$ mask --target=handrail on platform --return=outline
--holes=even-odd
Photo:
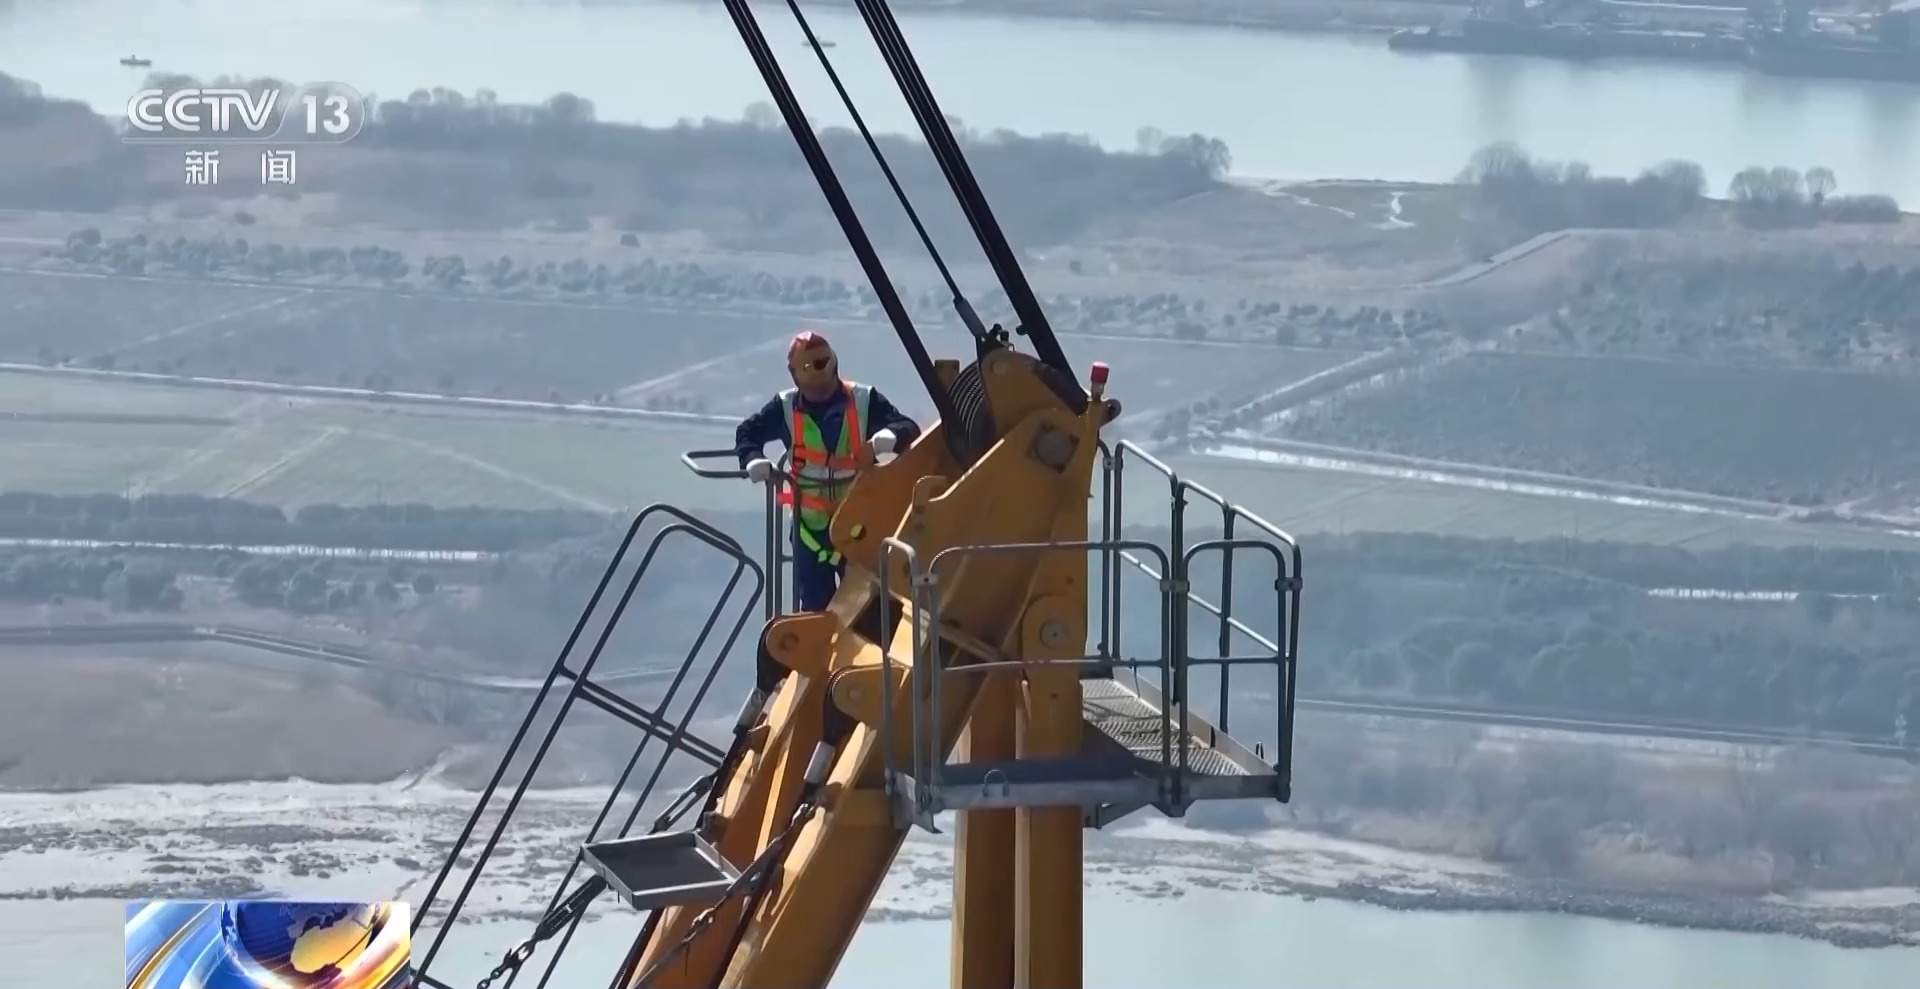
[[[1142,667],[1159,667],[1163,738],[1170,794],[1181,794],[1180,776],[1189,771],[1189,738],[1183,730],[1177,746],[1171,739],[1176,717],[1184,724],[1190,709],[1188,677],[1193,666],[1219,669],[1219,731],[1231,730],[1232,673],[1235,666],[1272,665],[1278,669],[1275,772],[1290,786],[1303,556],[1297,540],[1284,529],[1203,485],[1182,477],[1175,468],[1133,441],[1100,441],[1102,509],[1098,539],[1075,542],[946,547],[924,563],[913,545],[891,536],[883,540],[878,578],[880,633],[888,636],[897,596],[916,608],[909,684],[920,684],[911,697],[909,730],[915,743],[905,774],[925,784],[913,789],[921,808],[938,794],[945,755],[939,750],[941,674],[921,678],[915,673],[989,672],[1028,664],[1003,658],[946,668],[940,643],[938,588],[946,559],[972,554],[1056,551],[1098,552],[1100,573],[1097,643],[1091,656],[1054,662],[1109,671],[1128,670],[1137,678]],[[1120,657],[1122,625],[1121,562],[1155,580],[1161,605],[1160,658],[1149,661]],[[1168,545],[1125,537],[1124,471],[1128,460],[1135,460],[1167,480]],[[1275,637],[1269,638],[1234,615],[1234,559],[1239,551],[1261,552],[1275,561]],[[769,619],[779,616],[784,565],[792,560],[792,546],[781,547],[782,530],[790,530],[779,495],[780,485],[797,483],[785,467],[768,484],[764,561],[771,588],[765,613]],[[1218,619],[1217,656],[1193,657],[1189,642],[1190,610],[1195,604]],[[712,467],[702,462],[738,458],[735,449],[689,451],[681,459],[699,477],[741,479],[747,472],[734,466]],[[1210,503],[1219,513],[1221,536],[1188,544],[1187,509],[1192,502]],[[1190,576],[1194,561],[1205,552],[1221,555],[1218,604],[1197,593]],[[882,735],[892,738],[893,643],[884,641],[882,646]],[[910,588],[891,587],[894,556],[906,558]],[[888,745],[885,786],[896,796],[896,765]],[[1259,655],[1234,655],[1236,636],[1258,645]]]

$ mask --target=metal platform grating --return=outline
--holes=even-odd
[[[586,865],[609,884],[618,896],[640,910],[678,904],[703,904],[716,901],[738,876],[738,871],[701,837],[692,832],[668,832],[589,843],[581,848]]]
[[[1183,807],[1192,800],[1278,796],[1283,788],[1274,768],[1202,719],[1192,716],[1164,725],[1174,732],[1187,731],[1188,769],[1182,774],[1177,764],[1179,738],[1169,740],[1173,767],[1162,761],[1163,721],[1157,693],[1144,680],[1137,688],[1112,678],[1081,679],[1085,731],[1078,755],[1059,758],[1032,758],[944,764],[934,782],[926,783],[905,772],[893,775],[901,803],[896,805],[899,821],[913,815],[931,829],[931,815],[941,810],[1076,805],[1088,810],[1096,828],[1144,805]]]
[[[1140,760],[1157,765],[1161,763],[1161,739],[1162,723],[1160,709],[1127,685],[1116,679],[1088,679],[1081,682],[1084,715],[1088,725]],[[1211,730],[1202,735],[1189,736],[1188,770],[1195,774],[1217,776],[1247,776],[1253,773],[1211,745]],[[1170,752],[1171,759],[1178,760],[1177,737]],[[1181,731],[1175,722],[1174,731]]]

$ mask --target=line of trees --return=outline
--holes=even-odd
[[[432,200],[450,205],[470,180],[474,196],[516,195],[561,207],[617,197],[626,203],[620,223],[631,230],[690,226],[688,209],[725,210],[762,238],[782,240],[838,236],[826,206],[778,114],[765,104],[750,105],[740,120],[702,119],[659,128],[598,121],[590,101],[565,92],[536,105],[508,105],[484,88],[470,97],[443,87],[416,90],[404,100],[381,100],[357,143],[406,150],[475,152],[514,163],[505,176],[441,171],[435,181],[455,185]],[[1031,136],[1000,129],[982,134],[950,120],[976,178],[996,203],[996,214],[1017,242],[1050,243],[1070,237],[1120,204],[1149,204],[1174,200],[1216,186],[1231,165],[1231,151],[1215,137],[1145,134],[1152,144],[1137,151],[1109,151],[1083,135],[1053,133]],[[891,189],[857,131],[826,126],[817,135],[855,202],[890,202]],[[918,138],[881,134],[875,138],[904,190],[918,202],[947,199],[946,181]],[[862,215],[869,234],[880,243],[917,243],[915,231],[899,210],[868,210]],[[968,237],[961,216],[954,210],[932,210],[921,217],[935,237]],[[620,187],[613,187],[604,166],[621,168]]]
[[[438,86],[413,90],[405,100],[370,97],[373,109],[365,135],[392,146],[443,149],[559,148],[592,156],[616,158],[655,157],[667,160],[722,151],[728,160],[777,165],[796,163],[796,151],[776,108],[765,102],[750,104],[737,122],[707,117],[697,124],[684,118],[671,128],[655,128],[598,121],[592,101],[565,91],[537,104],[502,103],[493,89],[479,88],[470,97],[456,90]],[[1061,174],[1074,165],[1116,165],[1165,178],[1220,180],[1231,167],[1231,151],[1221,140],[1196,134],[1171,136],[1151,127],[1139,131],[1136,152],[1107,152],[1083,137],[1055,133],[1031,139],[1003,129],[982,135],[949,116],[948,124],[968,151],[992,157],[1004,154],[1033,157],[1038,175]],[[908,158],[915,141],[896,135],[879,135],[878,140],[891,160]],[[832,126],[819,130],[823,146],[843,141],[862,151],[856,131]],[[272,80],[255,80],[253,86],[276,85]]]
[[[1579,227],[1658,227],[1678,222],[1698,208],[1707,190],[1703,169],[1693,162],[1672,160],[1660,163],[1631,178],[1596,176],[1585,162],[1558,163],[1536,159],[1512,142],[1499,142],[1476,151],[1457,180],[1475,188],[1481,200],[1501,217],[1531,231]]]
[[[402,602],[409,590],[415,600],[425,600],[439,592],[440,580],[432,571],[398,562],[384,565],[343,564],[330,559],[252,558],[229,553],[215,559],[210,570],[186,556],[175,554],[128,557],[112,551],[80,549],[55,552],[24,552],[0,558],[0,599],[39,604],[72,599],[99,600],[120,611],[178,611],[186,601],[180,579],[191,572],[225,581],[234,598],[248,605],[306,615],[349,612],[365,605],[393,606]]]
[[[1899,715],[1920,726],[1920,659],[1910,645],[1920,634],[1920,553],[1743,547],[1704,552],[1639,544],[1560,541],[1516,542],[1405,534],[1317,535],[1308,546],[1299,689],[1308,694],[1461,701],[1582,716],[1758,725],[1786,731],[1809,729],[1889,737]],[[1270,563],[1236,562],[1235,616],[1272,635]],[[1123,643],[1156,642],[1156,609],[1145,577],[1127,575]],[[1748,602],[1674,600],[1647,593],[1665,586],[1799,592],[1798,599]],[[1193,656],[1215,654],[1215,619],[1195,610],[1190,620]],[[1218,563],[1190,573],[1196,592],[1218,601]],[[1233,721],[1259,724],[1265,716],[1234,708]],[[1157,538],[1150,530],[1129,530],[1129,537]],[[1190,544],[1209,534],[1189,531]]]
[[[1835,172],[1823,166],[1816,166],[1803,173],[1793,168],[1751,166],[1734,175],[1729,184],[1728,197],[1738,208],[1742,221],[1755,226],[1790,226],[1811,224],[1826,220],[1843,223],[1898,223],[1902,215],[1897,201],[1886,195],[1832,196],[1839,185]]]
[[[704,229],[743,244],[813,244],[841,237],[793,141],[770,108],[756,104],[737,120],[682,121],[667,128],[598,121],[590,100],[565,92],[536,104],[505,104],[486,88],[469,95],[436,86],[393,100],[370,96],[370,120],[353,143],[328,152],[328,168],[303,176],[299,191],[338,196],[345,211],[401,212],[463,227],[556,224],[582,230],[591,216],[612,216],[628,230]],[[997,216],[1018,243],[1051,243],[1071,236],[1121,205],[1153,205],[1214,188],[1232,160],[1225,143],[1202,135],[1156,136],[1147,150],[1108,151],[1081,134],[980,133],[956,126],[974,174],[996,203]],[[16,158],[1,151],[0,206],[94,210],[179,195],[179,184],[149,177],[149,159],[116,139],[112,127],[81,104],[46,99],[30,83],[0,75],[0,149],[10,145],[31,151]],[[893,193],[857,132],[831,126],[818,134],[854,201],[889,202]],[[902,185],[917,201],[947,200],[946,181],[921,141],[898,135],[877,137]],[[913,227],[899,210],[875,209],[863,216],[870,236],[880,243],[918,243]],[[943,209],[922,216],[936,237],[969,236],[959,211]],[[253,89],[284,85],[280,80],[224,78],[213,82]],[[150,76],[148,86],[199,86],[191,76]]]
[[[184,601],[184,593],[177,583],[178,567],[160,559],[132,558],[88,552],[20,555],[0,566],[0,598],[40,604],[66,597],[105,601],[118,610],[141,611],[176,610]]]
[[[215,575],[228,577],[233,594],[245,603],[259,607],[278,608],[301,614],[337,613],[361,606],[370,601],[389,606],[400,603],[404,589],[411,589],[417,598],[425,598],[437,592],[440,581],[428,570],[414,570],[398,562],[383,569],[371,567],[343,567],[328,559],[302,561],[284,558],[250,559],[233,566],[230,558],[222,558]]]
[[[275,505],[194,495],[57,495],[28,492],[0,492],[0,537],[131,541],[234,545],[300,544],[363,548],[502,551],[606,531],[609,518],[589,512],[395,504],[343,506],[325,503],[308,504],[290,515]]]
[[[1456,180],[1475,188],[1482,202],[1499,216],[1528,230],[1541,231],[1574,227],[1637,228],[1667,226],[1697,211],[1707,192],[1705,173],[1697,163],[1679,160],[1663,161],[1632,178],[1596,176],[1585,162],[1560,163],[1535,159],[1513,142],[1498,142],[1476,151]],[[1819,165],[1804,172],[1788,167],[1751,166],[1732,176],[1727,192],[1742,221],[1753,225],[1788,226],[1822,222],[1861,223],[1898,222],[1902,216],[1897,201],[1885,195],[1834,196],[1839,181],[1833,170]]]
[[[195,277],[228,277],[309,282],[315,280],[388,286],[408,281],[445,292],[478,291],[519,298],[530,295],[591,296],[623,295],[657,300],[771,303],[800,306],[868,305],[874,301],[871,291],[818,275],[778,276],[763,272],[709,271],[695,262],[660,261],[646,256],[616,268],[578,258],[563,261],[520,262],[507,255],[472,262],[462,255],[427,255],[414,262],[404,252],[376,245],[350,247],[307,247],[227,237],[152,239],[143,234],[108,239],[91,226],[71,233],[61,247],[48,249],[47,255],[90,270],[133,275],[166,272]]]

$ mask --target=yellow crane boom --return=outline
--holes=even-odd
[[[889,767],[913,764],[917,734],[905,729],[932,700],[931,674],[918,658],[937,649],[943,684],[926,733],[942,761],[964,733],[970,760],[1065,758],[1078,752],[1082,720],[1079,667],[1050,661],[1082,659],[1087,637],[1086,510],[1106,406],[1095,403],[1076,416],[1036,376],[1032,358],[1001,350],[980,364],[994,421],[1011,425],[978,462],[963,470],[935,435],[855,482],[830,531],[849,560],[849,574],[827,612],[779,618],[766,628],[766,649],[788,672],[723,793],[708,837],[727,860],[743,870],[777,841],[786,840],[764,895],[732,946],[740,903],[725,905],[714,923],[688,935],[691,924],[711,907],[671,907],[639,961],[656,986],[825,986],[908,831]],[[964,811],[957,841],[954,979],[959,986],[1074,986],[1079,982],[1081,808],[1076,805]],[[938,622],[909,599],[887,599],[913,587],[912,563],[978,545],[1064,545],[1060,551],[957,555],[936,591]],[[887,613],[876,639],[861,629],[861,615]]]
[[[576,926],[587,903],[607,888],[650,914],[614,984],[619,987],[826,987],[912,826],[935,830],[944,812],[955,818],[951,984],[958,989],[1071,989],[1082,983],[1082,833],[1145,806],[1180,815],[1196,799],[1288,799],[1300,559],[1285,533],[1172,473],[1132,443],[1105,444],[1099,435],[1114,409],[1097,378],[1090,400],[1075,404],[1037,359],[1001,348],[967,369],[980,419],[962,426],[991,440],[974,464],[962,467],[939,436],[943,423],[893,461],[861,473],[832,519],[830,535],[849,560],[846,578],[825,612],[770,615],[761,632],[758,684],[721,759],[643,834],[628,822],[602,837],[607,808],[590,826],[575,868],[589,878],[565,898],[557,892],[547,915],[489,978],[516,975],[536,945]],[[418,913],[417,930],[495,799],[495,786],[511,764],[525,770],[422,962],[422,985],[452,989],[429,973],[440,946],[576,700],[624,718],[647,737],[671,743],[661,759],[704,759],[719,746],[685,744],[688,723],[732,642],[723,643],[692,704],[675,719],[675,694],[695,659],[653,707],[635,706],[593,679],[592,667],[665,535],[689,534],[748,566],[749,553],[675,508],[643,511],[575,631],[603,625],[583,662],[570,641],[540,695]],[[1188,578],[1196,555],[1253,549],[1275,561],[1274,640],[1230,617],[1231,577],[1223,577],[1221,608],[1194,594]],[[1273,761],[1225,733],[1228,673],[1248,667],[1271,668],[1276,747]],[[1119,475],[1129,453],[1170,481],[1170,547],[1123,537]],[[1118,588],[1121,560],[1155,580],[1161,605],[1157,656],[1123,658]],[[610,615],[590,622],[642,521],[652,512],[667,518]],[[1222,679],[1221,725],[1203,718],[1186,699],[1193,666],[1217,663]],[[1197,602],[1221,617],[1221,656],[1192,658],[1185,613]],[[1221,508],[1222,536],[1186,545],[1183,508],[1194,495]],[[1100,539],[1089,539],[1088,504],[1097,470],[1103,484]],[[530,725],[549,724],[531,762],[515,757]],[[779,499],[769,492],[769,545],[778,564]],[[1259,642],[1257,655],[1228,655],[1228,632]],[[668,829],[700,798],[705,803],[691,830]],[[940,362],[942,382],[955,381],[955,363]],[[1235,522],[1255,529],[1255,539],[1233,536]],[[1102,559],[1097,590],[1087,565]]]

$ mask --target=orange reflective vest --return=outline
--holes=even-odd
[[[791,487],[782,488],[781,503],[794,506],[796,500],[801,541],[828,563],[835,554],[824,545],[824,536],[834,512],[857,472],[866,465],[865,425],[868,419],[872,387],[843,381],[847,403],[836,447],[829,451],[817,423],[805,410],[796,387],[781,392],[780,397],[791,436],[790,457],[794,475],[799,481],[797,497]]]

